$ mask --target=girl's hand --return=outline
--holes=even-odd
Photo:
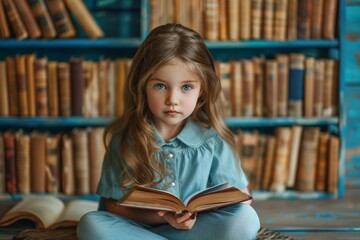
[[[189,230],[192,229],[196,221],[196,213],[192,214],[189,212],[188,212],[184,214],[180,217],[174,216],[176,215],[172,212],[160,211],[159,210],[158,215],[162,217],[173,227],[177,229]]]

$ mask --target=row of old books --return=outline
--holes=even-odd
[[[34,193],[62,193],[70,195],[77,194],[81,195],[86,194],[94,194],[100,177],[101,166],[105,151],[102,143],[102,139],[103,128],[74,128],[71,133],[57,134],[35,131],[28,133],[19,130],[14,132],[9,130],[0,134],[0,193],[19,193],[23,194]]]
[[[250,185],[252,190],[266,190],[276,192],[283,192],[286,190],[296,190],[300,192],[320,192],[337,193],[338,189],[338,183],[339,149],[339,137],[323,131],[318,127],[305,127],[296,125],[289,127],[276,127],[273,134],[260,133],[256,130],[246,132],[242,131],[237,134],[238,144],[238,149],[244,170],[250,179]]]
[[[58,37],[59,38],[71,38],[75,37],[78,31],[74,22],[74,18],[76,19],[86,34],[93,39],[105,36],[102,30],[99,26],[82,0],[0,0],[0,38],[4,39],[13,37],[19,40],[26,39],[35,39],[39,38],[50,39]]]
[[[206,39],[210,41],[233,41],[254,39],[273,40],[282,41],[300,39],[334,39],[336,32],[338,0],[227,0],[150,0],[151,13],[150,14],[150,27],[151,29],[159,25],[170,22],[177,22],[196,30]]]
[[[20,54],[15,56],[9,56],[3,61],[0,60],[0,116],[41,117],[59,117],[82,116],[88,117],[109,116],[121,116],[123,108],[122,92],[127,70],[131,60],[125,59],[101,59],[97,61],[86,60],[81,57],[73,57],[67,61],[62,61],[48,60],[47,57],[38,57],[34,54]]]
[[[294,53],[286,54],[278,53],[272,58],[258,57],[254,57],[250,59],[237,60],[226,62],[217,61],[216,66],[222,82],[223,94],[221,101],[224,116],[242,116],[249,117],[253,116],[262,117],[284,117],[288,116],[293,117],[329,117],[333,116],[337,113],[338,99],[338,64],[337,60],[324,58],[316,58],[300,53]]]

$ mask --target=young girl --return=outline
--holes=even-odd
[[[104,136],[107,153],[104,159],[101,178],[98,187],[98,193],[101,199],[99,211],[88,213],[81,220],[77,229],[78,239],[121,239],[130,240],[134,239],[151,240],[169,239],[184,240],[199,240],[254,239],[260,226],[258,216],[249,203],[238,204],[196,214],[187,213],[180,217],[170,212],[137,209],[120,206],[115,203],[134,185],[142,185],[165,190],[177,195],[182,200],[195,192],[220,183],[226,182],[246,192],[248,183],[235,150],[235,140],[230,130],[225,126],[218,107],[216,103],[221,90],[221,83],[215,71],[212,57],[204,42],[197,32],[178,24],[166,24],[153,29],[135,54],[128,76],[124,93],[124,103],[125,109],[123,117],[106,128]]]

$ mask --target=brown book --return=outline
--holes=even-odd
[[[74,15],[79,22],[85,32],[91,39],[94,39],[105,36],[102,30],[97,23],[82,0],[64,0],[71,13]]]
[[[274,12],[275,10],[274,17],[274,40],[285,41],[286,39],[287,19],[288,0],[275,0],[275,7]]]
[[[75,179],[75,192],[78,194],[90,194],[90,180],[89,159],[88,138],[86,129],[75,128],[72,132],[73,140],[74,165]]]
[[[69,15],[69,13],[63,1],[64,0],[46,0],[46,3],[50,14],[59,37],[62,38],[71,38],[75,36],[76,35],[76,31],[74,26]]]
[[[63,134],[62,138],[61,151],[61,178],[60,176],[61,182],[62,192],[67,195],[71,195],[75,193],[75,175],[74,168],[73,147],[73,142],[72,137],[68,134]]]
[[[270,185],[272,180],[273,174],[274,163],[275,155],[275,151],[276,141],[275,136],[268,136],[265,152],[265,160],[263,169],[262,188],[264,190],[270,190]]]
[[[255,86],[254,73],[253,64],[251,60],[243,60],[242,63],[242,85],[243,83],[242,90],[242,115],[245,116],[253,116],[254,114],[254,92]]]
[[[231,75],[230,63],[228,62],[218,62],[219,74],[221,82],[222,89],[221,102],[222,109],[222,113],[224,117],[230,117],[231,115],[231,78],[230,73]]]
[[[36,115],[36,103],[35,98],[36,100],[35,77],[35,61],[36,57],[35,54],[30,54],[26,55],[26,66],[27,86],[28,106],[29,117],[35,117]]]
[[[46,175],[46,191],[49,193],[58,193],[60,189],[60,150],[59,146],[60,136],[58,135],[47,135],[46,140],[46,165],[45,169]]]
[[[30,147],[31,169],[31,192],[36,193],[46,193],[46,142],[47,134],[34,131],[30,135]]]
[[[274,0],[264,0],[263,17],[263,39],[268,40],[273,40],[273,34],[274,16],[275,11],[274,6],[275,8],[274,2],[275,4]]]
[[[302,192],[313,192],[315,189],[316,171],[318,147],[320,132],[320,127],[308,127],[304,128],[301,143],[299,160],[298,165],[298,170],[296,180],[296,185],[298,190]]]
[[[264,75],[265,77],[264,64],[264,58],[262,57],[253,57],[252,59],[254,67],[254,79],[255,83],[254,96],[254,102],[255,100],[254,106],[255,116],[259,116],[257,117],[263,116],[264,102],[265,88]]]
[[[313,115],[317,117],[321,117],[323,112],[323,108],[324,88],[324,77],[325,77],[324,73],[325,69],[325,65],[324,60],[317,59],[319,60],[315,60],[315,76],[314,95],[314,101],[313,99],[314,105],[314,110]]]
[[[297,171],[300,148],[300,146],[302,137],[303,127],[301,126],[296,126],[296,125],[291,127],[291,137],[290,150],[289,163],[287,179],[286,185],[291,188],[295,186],[296,176]]]
[[[288,15],[287,22],[287,39],[290,40],[296,40],[297,38],[297,31],[298,13],[298,0],[288,0],[288,12],[287,17]]]
[[[16,161],[16,149],[15,136],[13,132],[9,130],[3,133],[4,148],[5,166],[5,176],[6,192],[11,194],[16,193],[17,193],[17,175],[16,168],[17,170]]]
[[[266,148],[267,136],[263,134],[259,134],[258,147],[256,162],[255,172],[254,177],[254,183],[253,190],[261,190],[262,188],[262,184],[263,172],[265,163],[266,155]]]
[[[72,57],[70,60],[70,76],[71,82],[70,80],[71,86],[71,112],[73,116],[82,116],[83,114],[82,108],[83,106],[83,92],[84,86],[82,72],[82,66],[83,60],[82,58],[78,58]]]
[[[105,147],[104,147],[102,135],[103,135],[104,128],[92,128],[94,129],[89,129],[88,134],[88,141],[89,157],[89,161],[90,189],[90,193],[95,195],[101,173],[101,167],[102,163],[105,153]]]
[[[338,115],[339,109],[340,104],[339,103],[339,66],[339,61],[337,61],[335,60],[334,64],[333,77],[334,75],[333,84],[333,94],[332,101],[333,111],[333,115]]]
[[[204,35],[203,26],[204,7],[204,3],[203,0],[192,0],[188,2],[189,6],[189,26],[192,30],[193,29],[203,36]],[[165,1],[167,2],[171,4],[171,1]]]
[[[231,85],[230,89],[231,101],[232,102],[231,107],[231,115],[234,116],[241,116],[242,114],[242,94],[243,83],[242,70],[242,65],[241,61],[232,61],[231,63],[230,61],[231,67]]]
[[[240,15],[240,5],[238,0],[229,0],[228,3],[228,22],[229,36],[229,40],[234,41],[238,41],[240,38],[240,21],[239,23]]]
[[[127,66],[126,59],[117,59],[115,64],[116,64],[116,90],[116,116],[122,116],[124,109],[123,93],[124,89],[124,85],[127,73]]]
[[[100,59],[98,63],[98,78],[99,82],[98,87],[99,85],[99,103],[98,107],[100,116],[109,116],[109,93],[108,88],[109,80],[109,76],[110,60],[108,59]]]
[[[39,26],[42,33],[42,38],[55,38],[57,33],[56,32],[54,25],[52,21],[48,10],[45,4],[44,0],[28,0],[30,6],[33,14]]]
[[[24,117],[29,115],[28,112],[28,106],[27,85],[26,64],[26,59],[25,55],[16,55],[15,59],[16,63],[16,76],[17,82],[18,100],[19,106],[18,104],[19,112],[19,116],[20,116]]]
[[[2,0],[3,2],[3,6],[6,13],[9,24],[11,27],[12,31],[17,39],[20,40],[28,38],[28,33],[26,29],[23,21],[20,16],[18,9],[17,9],[14,1],[12,0]]]
[[[116,95],[115,74],[115,63],[114,61],[110,59],[109,61],[108,84],[107,86],[108,90],[108,116],[115,116],[115,101]]]
[[[173,7],[174,21],[175,23],[179,23],[185,26],[188,26],[189,22],[189,8],[188,10],[189,5],[189,1],[187,0],[174,0],[173,3]],[[166,4],[165,2],[164,5]]]
[[[219,32],[220,34],[219,25],[219,4],[218,0],[206,0],[204,4],[205,4],[204,8],[205,18],[204,22],[205,24],[205,39],[211,41],[215,41],[219,40]]]
[[[228,19],[228,1],[226,0],[217,0],[219,1],[218,5],[219,3],[219,36],[220,40],[224,41],[229,39],[229,35],[228,28],[229,24]]]
[[[20,130],[15,133],[16,151],[16,157],[17,179],[17,188],[19,193],[28,194],[30,193],[31,186],[30,185],[30,163],[31,165],[30,158],[30,137],[29,135],[24,133]]]
[[[276,146],[274,164],[273,176],[271,185],[269,190],[276,192],[284,192],[286,188],[286,184],[288,175],[288,171],[291,141],[291,127],[279,127],[275,129]]]
[[[265,98],[264,113],[269,117],[275,117],[277,116],[278,104],[278,64],[276,60],[266,60],[265,63]]]
[[[335,60],[331,59],[325,59],[324,62],[324,84],[323,91],[324,89],[323,100],[323,111],[322,115],[325,117],[329,117],[334,115],[334,110],[335,106],[333,105],[334,103],[334,92],[333,94],[335,87],[335,71],[334,73],[335,67]]]
[[[251,0],[241,0],[240,3],[240,20],[239,18],[240,26],[240,39],[245,40],[247,40],[251,38]]]
[[[333,39],[335,38],[335,34],[337,14],[338,9],[337,8],[338,4],[338,0],[327,0],[326,3],[325,5],[324,3],[323,18],[324,16],[323,23],[323,37],[326,39]]]
[[[313,107],[314,101],[314,95],[315,67],[315,59],[312,57],[307,57],[305,60],[305,68],[304,89],[304,116],[307,117],[311,117],[313,116],[313,112],[314,106]]]
[[[10,116],[19,116],[18,99],[17,81],[16,76],[16,69],[15,58],[10,56],[9,56],[7,57],[6,58],[6,67],[8,86],[9,106],[9,112]]]
[[[314,39],[320,39],[322,36],[323,15],[324,3],[326,4],[328,2],[325,0],[312,0],[312,7],[311,26],[311,38]]]
[[[298,39],[308,39],[310,38],[311,30],[311,18],[312,12],[311,14],[312,8],[312,0],[299,0],[298,3],[298,26],[297,31],[298,31],[297,35]]]
[[[49,62],[48,63],[48,72],[47,70],[48,78],[48,106],[49,116],[54,117],[60,116],[59,115],[59,100],[58,91],[59,93],[58,84],[58,79],[57,62],[55,61],[51,61]]]
[[[283,116],[281,117],[287,116],[288,104],[288,98],[289,78],[289,55],[287,54],[277,54],[275,57],[278,67],[278,101],[278,105],[277,103],[278,108],[277,112],[278,116]]]
[[[97,63],[90,61],[84,61],[82,66],[83,70],[82,72],[84,84],[84,91],[83,108],[83,112],[84,116],[88,117],[92,117],[99,116],[99,84],[97,67]]]
[[[316,179],[315,190],[318,191],[324,192],[326,191],[327,183],[328,161],[329,155],[328,157],[329,151],[329,142],[330,136],[329,132],[321,132],[320,135],[319,140],[318,155],[318,159],[316,169]]]
[[[252,39],[257,39],[255,40],[261,39],[262,36],[261,33],[263,21],[262,15],[263,11],[263,1],[265,0],[252,0],[251,3],[251,35]],[[234,1],[238,2],[236,0]]]
[[[58,81],[59,87],[58,85],[59,93],[59,112],[60,116],[64,116],[67,117],[71,116],[72,107],[71,106],[72,101],[71,98],[71,83],[70,68],[70,64],[67,62],[59,62],[58,65]]]
[[[338,194],[339,168],[339,160],[340,142],[338,137],[331,134],[330,138],[329,147],[328,172],[327,176],[328,176],[327,182],[328,181],[327,191],[330,193]]]
[[[5,157],[4,148],[5,150],[4,143],[3,137],[1,131],[0,133],[0,193],[5,193],[6,191],[6,181],[5,177],[6,175]]]
[[[3,4],[3,0],[0,0],[0,38],[9,38],[10,36],[10,32],[8,20],[7,21],[5,10]]]
[[[16,6],[20,16],[21,17],[28,34],[30,38],[35,39],[40,37],[41,35],[41,31],[31,10],[27,0],[14,0]]]
[[[5,61],[0,61],[0,116],[9,116],[9,102],[8,89],[7,76],[6,65]]]
[[[184,201],[178,198],[177,196],[166,191],[136,185],[136,186],[129,190],[127,194],[116,203],[119,205],[127,207],[151,210],[160,210],[173,212],[180,217],[187,212],[193,213],[205,211],[212,209],[235,204],[253,199],[252,197],[236,188],[228,185],[228,183],[224,183],[222,184],[216,185],[198,192],[192,195]]]
[[[35,59],[35,76],[34,74],[35,82],[35,86],[36,90],[35,94],[36,108],[36,115],[44,117],[44,116],[48,116],[48,84],[47,69],[48,61],[46,57],[41,57],[43,58],[39,58]]]

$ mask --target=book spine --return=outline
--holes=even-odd
[[[65,6],[63,0],[46,0],[47,5],[48,9],[53,21],[59,37],[62,38],[71,38],[75,36],[76,35],[76,31],[74,26],[69,15],[68,11]]]
[[[15,57],[16,65],[16,73],[17,85],[19,109],[19,116],[28,116],[28,106],[27,85],[27,81],[25,55],[18,55]]]
[[[296,176],[299,158],[300,147],[303,129],[303,127],[301,126],[292,126],[291,129],[291,144],[289,160],[289,166],[288,171],[287,184],[286,182],[287,187],[293,188],[295,186]]]
[[[318,160],[316,168],[316,175],[315,190],[318,191],[324,192],[326,191],[327,181],[327,171],[328,165],[327,167],[328,156],[329,148],[328,150],[329,144],[330,134],[327,132],[322,132],[324,133],[320,133],[319,141],[318,154]]]
[[[261,32],[263,21],[262,17],[263,7],[263,0],[252,0],[251,5],[251,34],[252,38],[257,40],[262,38]],[[236,0],[234,1],[238,2]]]
[[[70,67],[71,89],[71,110],[72,116],[83,116],[82,105],[83,107],[83,91],[84,87],[83,87],[82,66],[83,61],[82,58],[71,58],[70,61]]]
[[[109,94],[107,86],[108,86],[109,82],[109,75],[110,63],[108,59],[103,59],[98,62],[98,73],[99,99],[99,103],[98,107],[100,116],[109,116]]]
[[[59,148],[59,136],[57,135],[48,135],[46,138],[46,166],[45,170],[46,174],[46,191],[49,193],[58,193],[60,189],[60,177],[59,179],[60,164],[59,153],[60,155]]]
[[[328,162],[329,164],[327,177],[328,175],[327,184],[328,184],[327,189],[329,193],[334,193],[335,195],[338,191],[339,167],[339,154],[340,142],[338,137],[333,135],[330,137],[329,150],[329,157]]]
[[[251,0],[241,0],[240,3],[240,26],[240,37],[242,40],[246,40],[250,39],[251,35]]]
[[[221,103],[223,114],[224,117],[228,117],[231,116],[231,100],[230,102],[231,96],[231,78],[230,73],[231,75],[230,64],[227,62],[219,62],[219,73],[221,82],[222,90]]]
[[[264,0],[263,17],[263,39],[268,40],[272,40],[273,38],[273,33],[274,15],[274,10],[275,12],[274,5],[274,0]]]
[[[46,134],[37,132],[32,132],[30,135],[30,147],[31,169],[31,193],[46,193],[46,169],[45,171],[46,165]]]
[[[74,164],[75,176],[75,190],[77,194],[90,194],[90,186],[89,165],[88,142],[87,133],[87,129],[81,129],[75,128],[72,132],[73,136],[74,148],[74,160],[75,166]]]
[[[116,88],[117,88],[116,93],[117,98],[116,99],[116,116],[122,116],[122,115],[124,111],[124,104],[123,97],[124,85],[126,77],[127,71],[127,66],[126,60],[122,59],[117,59],[116,62],[117,75],[117,79]]]
[[[89,160],[89,168],[90,184],[89,189],[90,187],[90,191],[91,195],[96,193],[97,186],[100,179],[101,171],[102,160],[105,153],[105,149],[102,143],[102,136],[104,128],[93,128],[88,131],[88,138]]]
[[[71,195],[75,193],[75,182],[74,169],[73,148],[73,144],[72,137],[68,134],[64,134],[62,138],[61,153],[61,162],[62,160],[61,169],[61,182],[62,192],[67,195]]]
[[[315,63],[315,76],[314,95],[314,101],[313,99],[314,104],[314,108],[313,115],[317,117],[321,117],[322,115],[323,109],[324,89],[324,80],[325,64],[324,60],[320,59],[322,60],[316,60]]]
[[[266,151],[264,167],[262,182],[262,189],[265,190],[269,190],[270,188],[271,180],[273,176],[273,170],[275,155],[275,150],[276,140],[274,136],[269,136],[267,142],[266,147]]]
[[[30,138],[28,134],[24,134],[19,129],[19,131],[15,133],[16,151],[16,156],[17,178],[18,193],[29,194],[30,192]]]
[[[242,73],[243,77],[242,78],[243,86],[242,91],[243,89],[242,95],[243,99],[242,106],[243,111],[242,114],[244,116],[253,116],[254,114],[254,87],[255,89],[254,72],[253,65],[251,60],[243,60],[242,63]]]
[[[6,56],[6,64],[7,76],[8,86],[9,106],[9,110],[10,116],[18,116],[19,111],[18,106],[18,93],[17,89],[16,70],[15,61],[14,57],[12,57],[8,56],[7,58]]]
[[[30,6],[33,14],[39,26],[42,33],[42,37],[45,38],[55,38],[57,33],[56,32],[54,25],[51,19],[50,15],[46,6],[44,0],[28,0]]]
[[[335,60],[331,59],[325,59],[324,62],[325,62],[324,71],[324,85],[323,90],[324,88],[323,101],[323,111],[322,115],[325,117],[329,117],[334,115],[334,104],[333,106],[334,99],[333,101],[334,93],[333,95],[334,87],[334,81],[335,77],[334,74],[335,64]]]
[[[2,0],[4,9],[7,15],[7,18],[9,22],[15,36],[18,40],[20,40],[28,38],[28,33],[26,29],[18,11],[13,0]]]
[[[275,57],[278,64],[278,108],[277,112],[278,116],[283,116],[281,117],[287,116],[288,104],[288,100],[289,72],[289,56],[286,54],[277,54]]]
[[[298,38],[301,39],[308,39],[310,38],[311,30],[311,20],[312,0],[302,0],[298,1],[298,29],[297,27],[298,33]]]
[[[0,38],[9,38],[10,36],[10,31],[7,18],[6,17],[5,10],[3,4],[3,0],[0,0]]]
[[[0,131],[0,193],[5,193],[6,191],[6,173],[5,156],[4,149],[5,149],[4,145],[4,141],[2,133]],[[1,0],[0,2],[1,4]]]
[[[304,64],[305,58],[304,54],[298,53],[293,53],[295,54],[290,54],[290,59],[289,82],[289,100],[288,102],[289,106],[289,110],[288,112],[289,116],[302,116],[303,95],[304,69]]]
[[[277,116],[278,102],[278,65],[276,61],[277,60],[266,60],[265,65],[265,83],[266,87],[265,96],[265,102],[266,100],[264,107],[265,107],[264,111],[267,117],[273,117]]]
[[[288,15],[287,24],[287,39],[290,40],[296,40],[297,38],[297,31],[298,13],[298,0],[288,0],[288,12],[287,17]]]
[[[219,22],[219,36],[222,41],[228,40],[228,23],[229,25],[228,18],[228,10],[227,12],[228,6],[228,1],[226,0],[219,0]]]
[[[28,54],[30,55],[26,55],[26,66],[27,86],[28,106],[29,112],[29,116],[31,117],[35,117],[36,115],[36,103],[35,99],[36,97],[35,78],[35,61],[36,57],[35,54]]]
[[[288,0],[275,0],[274,28],[274,40],[283,41],[287,40],[286,39],[286,30],[287,16]]]
[[[311,38],[314,39],[320,39],[322,36],[323,15],[324,4],[324,0],[312,0],[312,7],[311,26]]]
[[[239,1],[237,0],[229,0],[228,5],[228,19],[229,19],[228,23],[229,29],[229,40],[236,41],[240,39],[240,27],[239,18],[240,20],[239,13],[240,8],[239,5]]]
[[[231,112],[233,116],[241,116],[242,114],[242,88],[243,84],[242,77],[242,66],[241,61],[234,61],[232,62],[231,63],[231,102],[232,110]]]
[[[323,30],[323,37],[326,39],[334,39],[335,37],[335,33],[337,10],[338,0],[327,0],[326,3],[325,5],[324,3],[324,8]]]
[[[7,76],[6,65],[5,61],[0,61],[0,116],[9,116],[9,102],[8,89]]]
[[[58,65],[58,80],[59,88],[58,86],[59,92],[59,111],[60,109],[59,115],[67,117],[71,116],[72,107],[71,102],[72,104],[71,95],[71,83],[70,68],[70,64],[67,62],[59,62]]]
[[[219,13],[218,15],[219,9],[219,4],[218,0],[206,0],[205,3],[205,38],[210,41],[217,41],[219,38]]]
[[[33,14],[27,1],[28,0],[14,0],[16,6],[26,28],[28,33],[29,37],[33,39],[39,38],[41,35],[41,31],[37,23]]]
[[[254,74],[255,88],[254,92],[255,100],[255,116],[259,116],[257,117],[263,116],[264,100],[264,96],[265,92],[264,90],[265,86],[264,79],[264,59],[260,57],[255,57],[252,59],[254,66]]]
[[[7,131],[3,133],[4,148],[5,164],[5,177],[6,191],[11,194],[16,193],[17,193],[17,181],[16,168],[15,145],[15,138],[14,133],[10,131]]]
[[[58,91],[59,93],[58,86],[57,63],[56,61],[55,61],[52,61],[48,62],[48,104],[49,116],[55,117],[59,116],[59,100]]]
[[[35,85],[36,91],[35,95],[36,107],[36,115],[39,116],[48,116],[48,92],[47,73],[47,69],[48,61],[46,57],[42,57],[44,58],[37,58],[35,61]]]
[[[305,61],[305,69],[304,90],[304,116],[307,117],[311,117],[313,116],[314,92],[315,70],[315,59],[312,57],[307,57]]]

